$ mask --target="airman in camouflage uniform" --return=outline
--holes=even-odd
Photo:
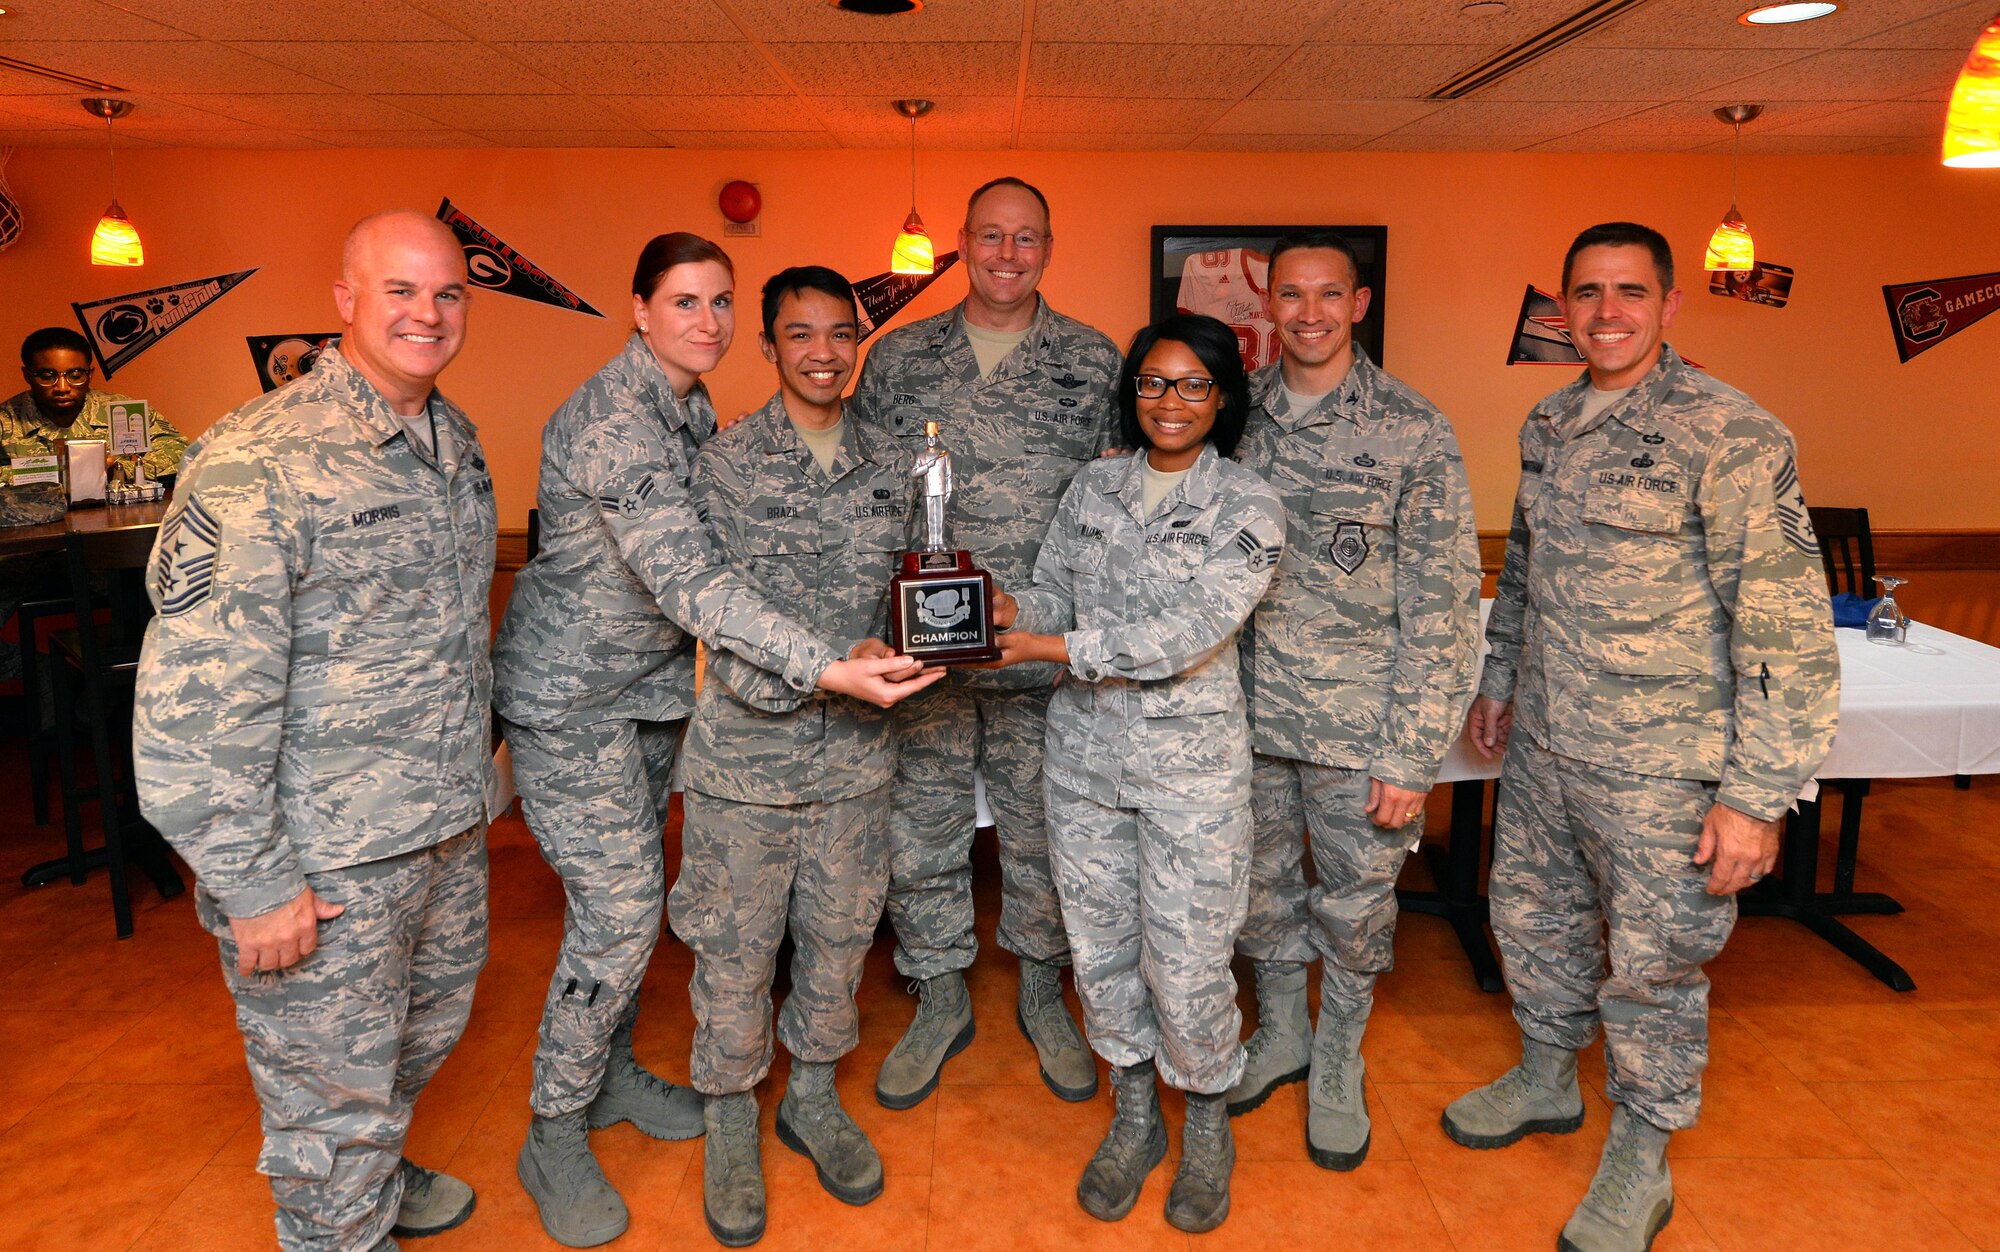
[[[1260,1017],[1243,1079],[1229,1095],[1232,1114],[1256,1108],[1278,1085],[1310,1076],[1307,1154],[1324,1168],[1352,1169],[1364,1160],[1370,1135],[1359,1047],[1377,975],[1392,966],[1397,873],[1421,834],[1421,807],[1470,701],[1479,585],[1477,540],[1466,473],[1452,427],[1433,404],[1374,364],[1350,335],[1370,296],[1338,238],[1307,235],[1274,247],[1269,278],[1272,319],[1279,329],[1283,356],[1252,379],[1253,410],[1236,459],[1272,482],[1286,502],[1289,530],[1284,564],[1244,634],[1242,647],[1255,757],[1253,786],[1257,849],[1248,917],[1236,948],[1255,962]],[[1307,1024],[1305,977],[1316,950],[1323,960],[1318,1032]],[[1317,875],[1309,897],[1300,861],[1307,830]],[[1291,400],[1293,383],[1322,393],[1315,402]]]
[[[277,1240],[284,1249],[393,1249],[389,1233],[426,1234],[458,1224],[473,1208],[470,1187],[400,1158],[414,1102],[463,1031],[487,946],[486,833],[492,789],[488,597],[497,537],[491,478],[471,422],[429,384],[462,340],[465,295],[462,251],[435,220],[412,213],[375,216],[356,228],[342,272],[344,343],[307,376],[222,418],[193,447],[153,555],[149,588],[157,610],[139,664],[133,737],[142,810],[196,871],[199,919],[216,936],[264,1119],[260,1161],[278,1205]],[[389,274],[409,282],[398,294],[382,290]]]
[[[1053,245],[1045,201],[1019,180],[998,180],[974,192],[959,240],[972,292],[954,309],[889,333],[869,351],[855,396],[869,417],[899,440],[921,441],[931,420],[954,458],[953,540],[1004,587],[1025,586],[1056,506],[1077,471],[1116,443],[1112,388],[1121,358],[1106,336],[1054,311],[1035,291]],[[976,954],[971,863],[974,769],[982,771],[998,839],[1003,895],[997,942],[1023,960],[1017,1019],[1036,1047],[1044,1080],[1062,1099],[1085,1099],[1096,1092],[1096,1070],[1061,999],[1059,972],[1070,956],[1048,864],[1041,780],[1045,716],[1053,667],[1029,664],[995,672],[957,670],[935,690],[906,702],[898,716],[899,760],[892,821],[892,876],[887,909],[898,939],[896,967],[920,986],[921,1005],[909,1032],[885,1061],[876,1094],[888,1107],[907,1108],[929,1095],[943,1061],[970,1042],[974,1028],[962,976]],[[977,346],[1006,324],[1025,328],[1016,346],[983,370]]]
[[[1475,746],[1490,754],[1505,746],[1492,871],[1491,910],[1523,1039],[1523,1064],[1447,1108],[1444,1128],[1468,1147],[1498,1147],[1536,1131],[1570,1132],[1583,1120],[1574,1055],[1604,1027],[1608,1097],[1617,1107],[1598,1175],[1561,1236],[1565,1249],[1644,1249],[1671,1214],[1671,1181],[1663,1158],[1669,1132],[1694,1124],[1707,1052],[1707,981],[1701,967],[1722,949],[1736,918],[1735,892],[1767,874],[1777,854],[1779,821],[1829,749],[1837,713],[1838,661],[1818,551],[1800,489],[1791,433],[1747,396],[1690,367],[1660,338],[1680,305],[1666,241],[1647,228],[1615,222],[1582,233],[1564,264],[1565,315],[1590,372],[1537,405],[1520,433],[1521,475],[1503,573],[1486,635],[1491,649],[1470,723]]]

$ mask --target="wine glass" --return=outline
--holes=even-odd
[[[1877,575],[1875,581],[1882,587],[1883,593],[1867,620],[1866,635],[1868,642],[1889,645],[1900,645],[1906,642],[1909,622],[1894,598],[1896,588],[1907,583],[1907,579]]]

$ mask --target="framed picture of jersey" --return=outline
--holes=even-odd
[[[1354,338],[1377,364],[1383,364],[1387,227],[1379,225],[1326,226],[1304,225],[1157,225],[1151,228],[1151,317],[1154,322],[1177,311],[1204,313],[1221,320],[1236,332],[1246,367],[1254,370],[1279,359],[1278,337],[1266,307],[1268,258],[1271,246],[1282,237],[1331,232],[1350,244],[1360,263],[1360,284],[1372,290],[1370,309],[1354,331]]]

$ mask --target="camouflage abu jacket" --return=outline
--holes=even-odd
[[[817,625],[844,649],[864,638],[882,636],[886,630],[889,582],[907,542],[910,459],[902,443],[859,421],[850,404],[830,476],[799,438],[779,394],[751,416],[710,441],[694,464],[693,494],[697,510],[708,522],[719,553],[760,593]],[[895,756],[889,712],[846,696],[819,693],[780,704],[766,674],[734,654],[715,652],[711,658],[681,759],[685,784],[714,796],[768,805],[844,799],[883,787],[893,775]]]
[[[650,348],[634,333],[622,352],[576,391],[546,423],[538,495],[543,549],[517,576],[494,650],[497,709],[508,721],[540,727],[617,719],[669,720],[687,716],[694,708],[694,639],[738,654],[780,675],[793,693],[809,693],[825,667],[839,658],[822,638],[773,608],[720,558],[691,502],[688,485],[697,449],[716,432],[716,417],[703,386],[678,401]]]
[[[1765,820],[1784,813],[1827,754],[1837,719],[1839,668],[1827,589],[1788,430],[1747,396],[1688,366],[1667,346],[1658,365],[1631,392],[1594,420],[1573,429],[1589,376],[1549,396],[1528,416],[1520,436],[1521,477],[1503,571],[1487,631],[1490,648],[1480,694],[1515,703],[1515,729],[1553,752],[1641,774],[1719,781],[1718,800]]]
[[[87,392],[83,408],[68,428],[56,433],[41,422],[31,393],[23,390],[0,405],[0,443],[10,458],[25,455],[47,455],[53,453],[53,438],[110,440],[110,405],[133,400],[129,396],[92,389]],[[178,474],[189,441],[156,410],[150,412],[150,447],[143,460],[146,476],[155,480]]]
[[[1466,473],[1453,430],[1442,414],[1412,388],[1379,369],[1357,345],[1354,364],[1341,384],[1302,416],[1287,413],[1278,363],[1261,370],[1252,379],[1253,408],[1235,459],[1272,483],[1285,503],[1289,531],[1278,575],[1243,634],[1244,671],[1255,750],[1275,756],[1367,772],[1385,783],[1420,792],[1429,789],[1470,702],[1477,633],[1479,555]]]
[[[1218,811],[1249,802],[1250,748],[1236,646],[1237,633],[1268,586],[1284,546],[1284,512],[1276,492],[1259,477],[1208,448],[1150,518],[1141,518],[1142,455],[1097,460],[1083,470],[1064,497],[1036,564],[1034,584],[1017,592],[1017,629],[1065,635],[1071,665],[1049,705],[1045,776],[1104,805]]]
[[[1041,541],[1073,476],[1102,452],[1116,446],[1118,422],[1114,394],[1122,357],[1107,337],[1042,303],[1027,337],[984,379],[962,324],[963,305],[888,333],[868,353],[853,399],[880,428],[920,449],[926,422],[934,419],[953,458],[955,493],[950,503],[951,539],[1008,592],[1029,585]],[[1044,688],[1055,676],[1055,667],[1034,663],[996,671],[956,670],[944,681],[988,688]]]
[[[486,822],[491,765],[488,599],[495,558],[496,521],[490,476],[473,425],[435,391],[429,403],[443,457],[415,447],[387,402],[343,357],[330,351],[312,373],[225,416],[192,446],[153,553],[148,583],[158,614],[148,628],[137,676],[133,749],[141,808],[194,869],[201,887],[233,918],[260,915],[300,894],[304,874],[371,862],[429,846]]]

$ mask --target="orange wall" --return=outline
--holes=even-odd
[[[1562,249],[1577,228],[1602,219],[1636,217],[1669,233],[1691,289],[1673,341],[1775,411],[1798,433],[1804,481],[1815,503],[1867,503],[1877,528],[2000,528],[2000,458],[1994,433],[2000,316],[1903,365],[1896,363],[1879,284],[2000,269],[2000,173],[1944,170],[1931,158],[1750,157],[1741,198],[1763,255],[1800,271],[1792,306],[1779,312],[1707,295],[1698,266],[1701,246],[1727,200],[1728,161],[1717,157],[1455,154],[925,153],[920,205],[934,229],[954,226],[965,191],[991,175],[1013,171],[1041,184],[1054,202],[1057,246],[1044,289],[1056,306],[1124,341],[1146,316],[1148,228],[1152,223],[1345,222],[1389,225],[1388,364],[1451,414],[1468,453],[1481,528],[1503,530],[1517,470],[1512,441],[1524,411],[1568,372],[1502,364],[1523,284],[1555,288]],[[678,227],[719,235],[714,193],[730,177],[759,182],[765,201],[761,238],[730,243],[745,300],[738,345],[710,382],[724,411],[756,406],[773,386],[753,341],[756,285],[783,264],[821,261],[858,278],[884,269],[892,232],[906,211],[907,157],[891,152],[505,150],[284,152],[138,151],[120,154],[120,198],[145,237],[149,264],[134,272],[85,265],[86,238],[107,197],[103,157],[88,151],[23,150],[7,172],[29,220],[27,237],[0,257],[0,344],[43,324],[74,324],[67,303],[257,265],[261,272],[117,375],[113,386],[150,399],[191,434],[256,392],[244,335],[337,328],[328,290],[343,229],[365,211],[398,204],[430,209],[445,194],[608,314],[604,321],[488,293],[476,300],[468,346],[442,384],[479,421],[496,474],[503,525],[520,526],[532,499],[540,426],[550,409],[616,349],[629,322],[629,266],[647,236]],[[902,316],[943,309],[964,290],[954,272]]]

